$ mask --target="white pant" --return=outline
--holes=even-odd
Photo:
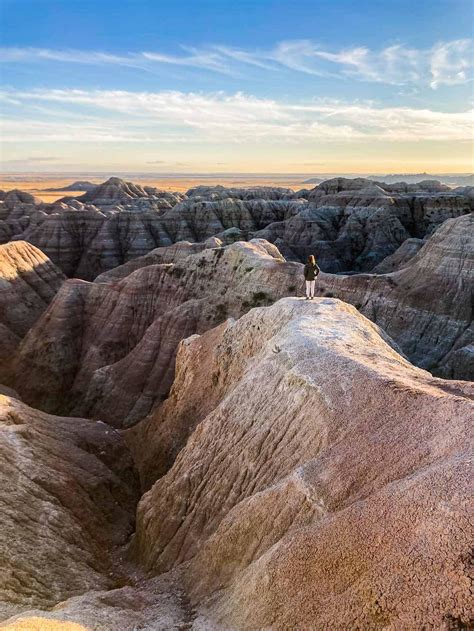
[[[312,297],[310,298],[314,297],[315,289],[315,280],[311,281],[306,280],[305,282],[306,284],[306,295],[308,298]]]

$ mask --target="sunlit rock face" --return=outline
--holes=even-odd
[[[20,341],[45,310],[55,295],[65,278],[62,272],[38,249],[26,242],[11,242],[0,246],[0,381],[3,379],[13,355]]]
[[[14,398],[0,395],[0,474],[2,486],[0,544],[2,571],[0,579],[1,614],[11,613],[34,607],[49,608],[68,597],[94,589],[110,589],[120,583],[123,570],[118,562],[120,547],[126,543],[133,528],[133,510],[138,493],[131,459],[119,433],[102,423],[80,419],[54,417],[30,408]]]
[[[472,384],[440,380],[406,362],[389,337],[352,307],[328,298],[308,302],[294,298],[281,300],[269,308],[255,309],[236,322],[231,320],[210,332],[187,339],[180,346],[176,377],[170,397],[149,421],[134,428],[128,439],[144,460],[142,472],[149,485],[173,449],[182,447],[172,465],[142,498],[138,509],[135,554],[144,566],[157,573],[185,564],[186,585],[198,614],[225,628],[417,628],[424,625],[442,629],[448,620],[463,626],[469,621],[469,488],[473,477],[468,455],[474,417]]]
[[[181,339],[211,328],[229,317],[237,318],[253,307],[270,303],[285,295],[296,293],[302,282],[301,264],[286,262],[275,247],[267,242],[255,240],[250,242],[239,242],[226,247],[200,250],[191,244],[171,247],[170,251],[158,250],[138,261],[143,266],[135,269],[136,261],[99,278],[95,284],[73,279],[65,282],[48,310],[27,336],[21,346],[15,363],[15,378],[11,384],[28,403],[52,412],[70,413],[102,419],[118,427],[130,425],[144,417],[156,403],[166,396],[173,379],[176,348]]]
[[[400,271],[382,275],[363,274],[347,276],[320,275],[317,290],[320,294],[337,297],[356,306],[361,312],[384,329],[400,346],[412,362],[441,376],[462,379],[474,379],[474,328],[472,315],[474,284],[474,216],[470,214],[446,221],[426,242],[416,255],[407,262]]]

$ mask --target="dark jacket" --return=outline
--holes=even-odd
[[[304,274],[305,280],[310,281],[314,281],[320,272],[320,269],[317,264],[313,265],[312,265],[308,263],[304,266]]]

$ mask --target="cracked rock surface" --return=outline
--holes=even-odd
[[[140,442],[140,425],[133,430],[139,451],[154,450],[155,458],[161,458],[167,442],[177,439],[183,446],[172,466],[143,497],[137,511],[136,557],[151,571],[161,572],[188,562],[186,580],[192,599],[201,612],[225,628],[419,628],[424,625],[443,629],[451,619],[467,625],[470,608],[468,567],[470,531],[468,506],[472,469],[468,456],[474,417],[472,384],[440,380],[406,362],[386,335],[352,307],[328,298],[311,302],[286,298],[267,308],[255,309],[237,321],[181,343],[177,377],[163,416],[179,429],[175,437],[160,416],[145,427]],[[218,391],[201,417],[192,415],[215,382]],[[198,370],[201,358],[206,370]]]

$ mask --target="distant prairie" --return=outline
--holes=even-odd
[[[138,182],[142,185],[148,185],[170,191],[184,192],[193,187],[201,184],[210,185],[220,185],[228,187],[275,186],[290,188],[296,190],[305,187],[312,188],[315,184],[302,184],[309,175],[259,175],[255,176],[247,175],[209,175],[181,176],[177,175],[167,176],[139,176],[135,175],[126,178]],[[17,188],[35,195],[45,202],[52,202],[66,196],[74,197],[84,194],[84,190],[57,190],[67,187],[73,182],[86,180],[92,183],[99,184],[107,178],[102,174],[96,175],[79,173],[77,174],[68,174],[64,176],[36,174],[13,174],[0,176],[0,190],[9,190]]]

